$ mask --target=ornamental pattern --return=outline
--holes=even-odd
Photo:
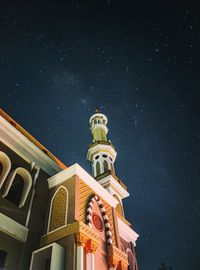
[[[86,223],[91,229],[92,227],[92,208],[95,201],[96,201],[100,209],[103,219],[105,227],[106,235],[106,239],[107,245],[112,245],[112,233],[110,227],[110,225],[107,214],[106,215],[106,210],[100,198],[96,195],[89,201],[87,209],[87,219]]]
[[[60,187],[56,193],[52,200],[51,211],[51,216],[50,221],[49,232],[59,228],[65,225],[66,225],[67,209],[67,192],[65,188],[64,187]]]
[[[102,221],[100,217],[97,213],[93,213],[92,215],[92,219],[93,223],[97,230],[99,230],[101,233],[103,230],[103,225]]]

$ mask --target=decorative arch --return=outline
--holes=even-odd
[[[11,168],[11,162],[9,158],[4,152],[0,151],[0,189],[5,181],[6,177],[7,177],[9,172]]]
[[[95,196],[91,198],[88,204],[87,211],[87,219],[86,223],[91,229],[92,225],[92,210],[94,202],[96,201],[98,205],[102,215],[105,227],[106,235],[106,241],[107,245],[111,245],[112,243],[112,233],[110,229],[110,225],[107,214],[106,215],[106,210],[100,198],[96,195]]]
[[[19,203],[18,205],[20,208],[24,206],[26,200],[29,192],[31,188],[32,184],[32,178],[29,172],[25,168],[19,167],[13,171],[9,173],[4,192],[3,193],[3,197],[4,197],[8,196],[9,192],[14,188],[15,188],[17,193],[17,186],[20,187],[19,189],[20,194],[19,195]]]
[[[67,221],[68,205],[68,191],[65,186],[60,186],[56,191],[51,200],[50,207],[49,215],[48,228],[47,230],[48,232],[53,231],[62,227],[66,225],[67,225]]]
[[[123,218],[124,215],[123,208],[120,200],[116,194],[113,195],[113,196],[118,202],[117,207],[116,205],[116,210]]]

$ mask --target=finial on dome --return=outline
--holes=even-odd
[[[98,107],[97,107],[95,111],[95,113],[100,113],[100,111]]]

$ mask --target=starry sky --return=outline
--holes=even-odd
[[[109,137],[119,153],[115,163],[116,174],[128,187],[131,196],[124,201],[125,216],[133,225],[134,230],[140,235],[137,242],[137,256],[140,270],[156,270],[162,261],[176,269],[200,269],[199,243],[200,239],[200,168],[199,164],[200,144],[200,89],[199,66],[200,24],[198,8],[194,1],[126,1],[103,0],[79,1],[12,1],[0,0],[0,106],[68,166],[76,162],[90,172],[91,168],[86,159],[87,147],[91,141],[88,120],[98,106],[108,117]]]

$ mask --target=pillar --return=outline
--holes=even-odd
[[[85,247],[86,255],[86,270],[95,270],[95,265],[94,258],[97,248],[97,243],[96,243],[90,239],[91,240],[88,240]]]
[[[94,257],[94,253],[86,253],[86,269],[89,270],[95,270]]]
[[[77,244],[76,253],[76,270],[84,270],[84,248],[87,241],[87,240],[81,233],[77,233],[76,236],[76,246]]]
[[[81,246],[77,246],[77,261],[76,270],[81,270],[85,269],[83,267],[84,263],[83,256],[84,251],[84,247],[80,245]]]

